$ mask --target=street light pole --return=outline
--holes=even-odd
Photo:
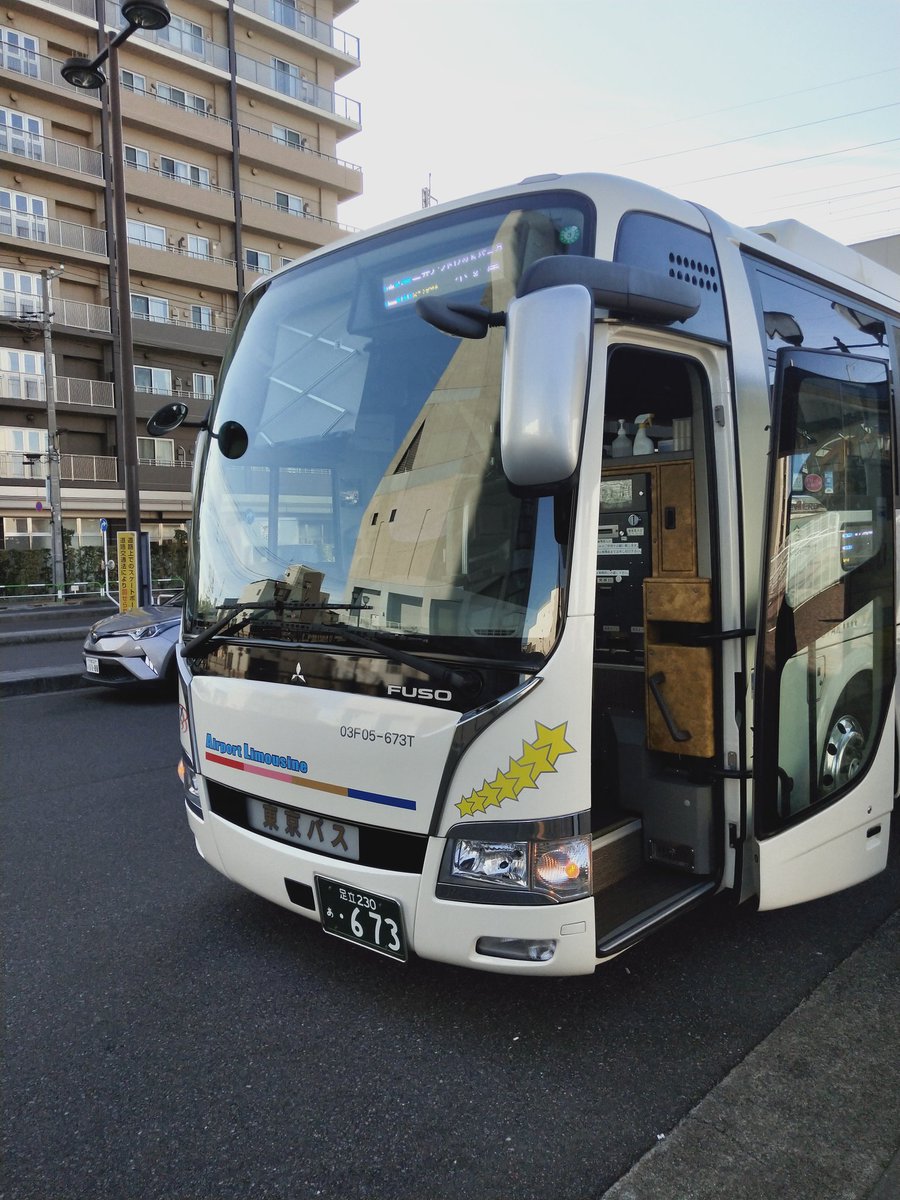
[[[113,196],[113,229],[116,287],[115,308],[118,331],[116,358],[122,434],[121,460],[123,465],[126,515],[126,529],[133,531],[139,547],[141,526],[139,470],[134,387],[134,358],[127,229],[127,212],[124,173],[124,148],[120,83],[117,56],[118,47],[139,29],[157,30],[169,25],[171,17],[165,0],[122,0],[121,9],[127,25],[114,36],[107,34],[107,45],[92,59],[78,57],[68,58],[61,68],[62,77],[75,87],[94,90],[101,88],[107,81],[101,66],[109,59],[108,109],[111,138],[109,181]],[[149,580],[142,579],[141,556],[137,553],[138,603],[144,603],[149,597]]]
[[[135,531],[139,541],[141,525],[139,467],[137,448],[134,379],[134,358],[127,223],[127,212],[124,176],[124,148],[122,123],[120,82],[117,59],[117,48],[112,40],[109,47],[109,61],[110,75],[108,93],[111,133],[111,166],[110,175],[113,194],[114,235],[116,264],[116,306],[119,340],[119,359],[121,367],[119,385],[124,440],[122,450],[126,514],[126,529]]]
[[[42,321],[44,364],[44,375],[48,436],[48,499],[51,510],[51,558],[52,586],[58,598],[62,599],[65,588],[64,551],[63,547],[60,476],[60,455],[56,408],[56,378],[52,347],[50,281],[60,275],[64,269],[61,264],[56,269],[41,269]]]

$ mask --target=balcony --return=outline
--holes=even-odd
[[[111,315],[108,307],[80,301],[52,298],[51,324],[55,326],[62,326],[91,332],[111,334]],[[34,326],[40,326],[43,319],[42,303],[38,297],[21,295],[13,292],[0,293],[0,319],[19,321]]]
[[[34,214],[15,212],[9,209],[0,209],[0,237],[40,243],[55,246],[75,252],[86,253],[105,257],[107,253],[106,234],[104,230]]]
[[[113,384],[103,381],[57,376],[55,382],[55,402],[59,404],[94,408],[115,409]],[[39,374],[4,371],[0,371],[0,398],[8,400],[23,400],[46,404],[46,386],[44,376]]]
[[[236,54],[236,76],[241,79],[331,115],[357,132],[361,127],[361,107],[359,102],[325,88],[299,75],[293,74],[243,54]]]
[[[117,461],[114,457],[61,453],[59,457],[60,479],[67,482],[117,482]],[[47,476],[47,454],[40,454],[17,452],[0,452],[0,475],[4,478],[17,479],[27,482],[42,482]]]
[[[348,67],[358,67],[360,59],[358,38],[316,18],[312,15],[280,0],[236,0],[236,7],[244,9],[316,42],[322,48],[333,51],[349,60]]]
[[[2,126],[0,130],[0,152],[18,156],[43,164],[89,175],[100,179],[104,178],[103,155],[97,151],[50,137],[28,133]]]
[[[191,469],[193,465],[193,459],[159,460],[141,459],[139,465],[139,485],[142,491],[160,490],[174,492],[189,493],[191,486]]]
[[[117,482],[117,461],[115,457],[106,457],[78,454],[60,453],[60,479],[64,481],[89,482]]]

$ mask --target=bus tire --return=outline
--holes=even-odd
[[[826,796],[841,789],[860,772],[865,762],[872,705],[872,683],[870,675],[859,675],[848,684],[835,707],[828,724],[820,771],[820,796]]]

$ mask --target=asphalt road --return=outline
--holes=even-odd
[[[717,900],[602,969],[591,979],[524,981],[414,961],[404,967],[327,937],[318,927],[242,891],[203,864],[189,838],[176,777],[176,709],[172,699],[130,698],[98,689],[4,700],[0,705],[6,998],[3,1200],[228,1200],[232,1197],[457,1200],[484,1196],[598,1198],[900,905],[900,863],[895,852],[888,872],[849,892],[781,913],[759,914]]]

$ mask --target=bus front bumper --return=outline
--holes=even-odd
[[[205,861],[231,880],[278,905],[323,924],[321,879],[360,895],[382,897],[399,905],[402,915],[402,947],[425,959],[500,973],[562,976],[592,973],[597,965],[593,900],[589,898],[562,903],[517,905],[462,902],[438,899],[435,888],[445,844],[444,839],[430,837],[421,875],[376,869],[287,845],[240,827],[210,812],[205,803],[200,817],[189,804],[185,809],[198,851]],[[366,932],[365,909],[351,927]],[[349,924],[344,936],[352,942]],[[394,944],[385,942],[385,952]]]

